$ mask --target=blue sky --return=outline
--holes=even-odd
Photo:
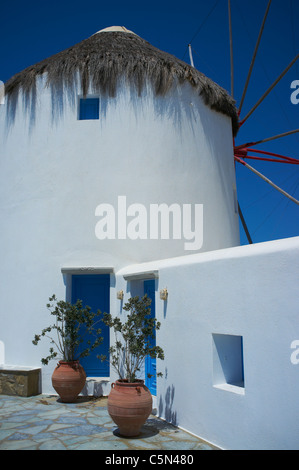
[[[12,3],[2,1],[0,12],[1,23],[0,34],[0,79],[4,82],[16,73],[37,62],[77,43],[103,28],[114,25],[125,26],[157,47],[189,63],[188,44],[192,43],[194,66],[230,92],[230,60],[228,10],[227,0],[192,0],[188,3],[175,0],[125,1],[114,0],[113,2],[65,0],[46,2],[36,0],[16,1]],[[263,35],[241,114],[243,118],[268,88],[299,52],[299,0],[272,0]],[[299,206],[282,195],[250,171],[237,162],[236,167],[238,199],[254,243],[299,235]],[[236,145],[261,139],[299,128],[299,105],[291,104],[291,83],[299,78],[299,59],[241,128],[236,140]],[[234,69],[234,97],[239,104],[252,56],[268,0],[231,0],[233,35]],[[246,160],[255,168],[294,197],[299,200],[299,165],[294,165]],[[262,144],[255,148],[299,159],[299,133]],[[247,239],[240,225],[241,242],[246,245]]]

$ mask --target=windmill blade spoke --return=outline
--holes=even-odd
[[[289,135],[299,132],[299,129],[295,129],[295,130],[290,131],[277,135],[267,138],[254,142],[245,143],[235,147],[235,149],[239,149],[246,148],[250,146],[254,146],[255,145],[273,140]]]
[[[256,160],[263,161],[280,163],[289,164],[299,164],[299,161],[295,162],[296,161],[290,161],[286,159],[272,159],[268,157],[259,157],[247,154],[244,158],[243,156],[243,158]]]
[[[250,170],[269,184],[274,188],[284,195],[296,204],[299,205],[299,201],[282,189],[265,176],[247,163],[239,157],[235,156],[235,159],[240,163]]]
[[[242,125],[252,114],[261,103],[268,95],[277,84],[283,77],[297,60],[298,60],[299,57],[299,53],[290,63],[286,68],[275,81],[263,95],[255,105],[249,112],[241,122]]]
[[[259,34],[255,48],[250,66],[246,81],[242,95],[239,107],[239,115],[240,115],[245,97],[247,90],[249,82],[253,68],[257,53],[258,49],[261,39],[264,28],[265,23],[269,10],[271,3],[272,0],[269,0],[268,4],[263,20],[260,30]]]
[[[242,212],[238,201],[238,211],[242,225],[247,237],[249,244],[251,244],[253,243],[247,226]]]
[[[284,159],[288,164],[288,162],[290,163],[299,164],[299,159],[297,159],[279,154],[271,152],[268,152],[263,150],[259,150],[255,149],[247,148],[247,151],[249,151],[260,154],[272,156],[282,159]]]

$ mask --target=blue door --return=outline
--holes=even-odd
[[[145,384],[149,389],[152,395],[156,395],[156,358],[152,358],[148,355],[145,360]],[[151,305],[151,318],[155,318],[155,280],[148,280],[144,282],[144,293],[152,300]],[[151,345],[154,346],[156,345],[156,337],[153,339],[151,339]],[[147,377],[149,373],[152,377]]]
[[[110,296],[110,274],[94,275],[88,275],[72,275],[72,303],[75,303],[79,299],[83,301],[83,306],[87,306],[91,307],[92,312],[97,312],[97,310],[101,310],[101,312],[109,312]],[[109,362],[103,362],[95,356],[105,354],[109,360],[109,327],[100,322],[97,327],[102,329],[103,342],[99,347],[93,350],[89,356],[80,359],[81,366],[83,366],[88,377],[109,377]],[[86,349],[87,345],[84,341],[81,345],[82,349]],[[88,335],[86,335],[86,342],[88,339]],[[100,314],[99,319],[103,316]]]

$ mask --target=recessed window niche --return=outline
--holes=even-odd
[[[241,394],[245,393],[244,384],[243,348],[243,336],[221,334],[212,334],[213,342],[213,386],[219,388]]]

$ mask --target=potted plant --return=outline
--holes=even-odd
[[[101,321],[96,318],[100,312],[93,313],[89,306],[83,307],[81,299],[74,304],[60,300],[59,302],[54,294],[49,300],[47,307],[55,318],[55,322],[51,325],[43,329],[40,335],[36,334],[32,343],[36,346],[43,336],[50,339],[53,346],[50,347],[48,356],[41,359],[42,364],[47,365],[50,361],[58,356],[60,359],[52,375],[52,383],[53,387],[60,397],[63,402],[73,402],[82,390],[86,381],[86,374],[79,362],[80,358],[88,356],[92,350],[99,346],[103,339],[100,335],[101,329],[95,326]],[[82,344],[88,334],[89,338],[83,347]],[[56,331],[56,340],[50,333]]]
[[[155,336],[155,330],[160,329],[160,323],[154,318],[150,318],[150,309],[151,299],[146,295],[140,299],[138,296],[129,299],[122,309],[128,312],[125,322],[122,322],[119,317],[112,318],[111,314],[103,313],[103,322],[115,331],[115,344],[109,348],[111,366],[116,370],[119,377],[111,386],[111,390],[108,399],[108,411],[112,419],[118,426],[120,434],[126,436],[135,436],[140,433],[140,429],[152,411],[152,397],[150,391],[144,384],[144,380],[137,378],[145,359],[148,355],[154,358],[164,359],[164,353],[162,348],[152,344],[152,340]],[[105,360],[106,356],[101,356],[101,360]],[[163,374],[159,373],[156,375],[160,376]]]

